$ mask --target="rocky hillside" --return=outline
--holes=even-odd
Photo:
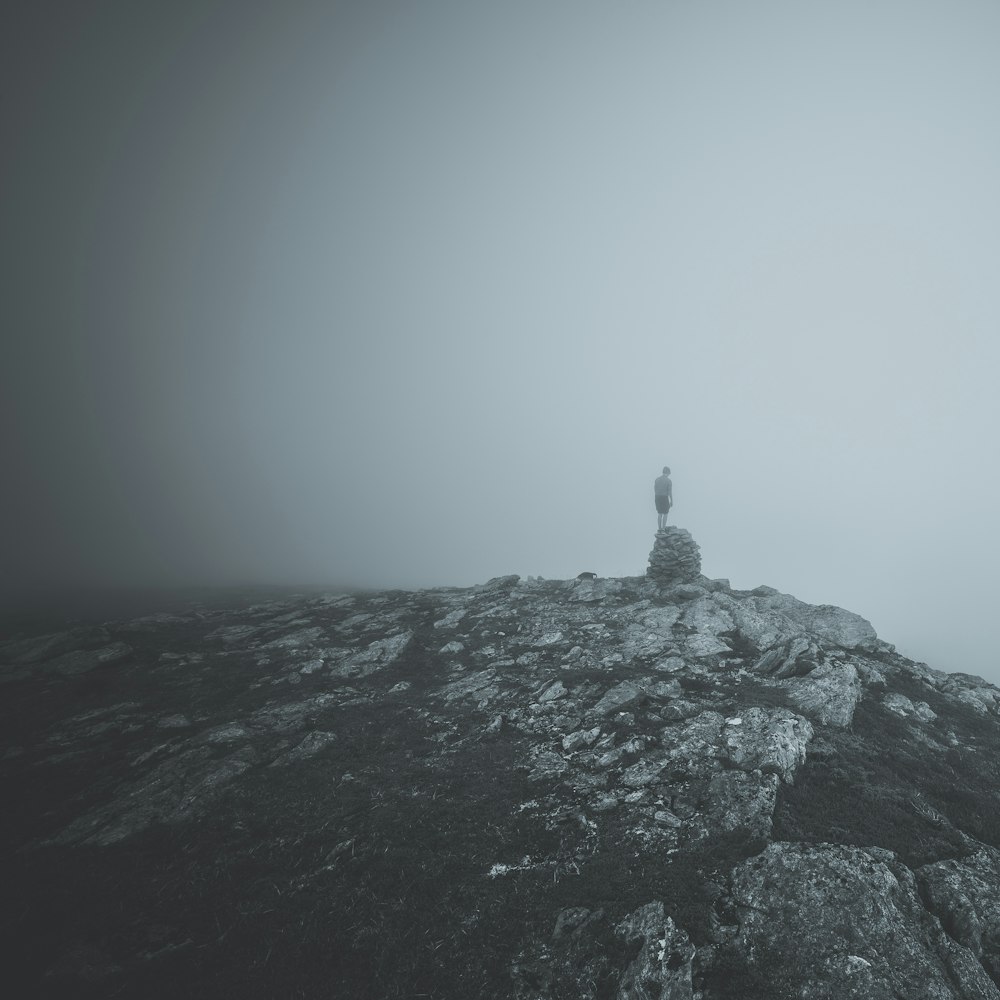
[[[470,589],[286,596],[261,603],[208,606],[9,638],[0,648],[4,719],[2,897],[5,981],[19,983],[17,997],[589,998],[704,1000],[768,998],[1000,999],[1000,690],[973,676],[941,673],[899,655],[862,617],[832,606],[810,606],[766,586],[744,592],[700,575],[696,546],[685,531],[658,536],[647,577],[554,581],[502,577]]]

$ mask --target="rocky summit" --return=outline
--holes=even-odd
[[[831,606],[811,606],[767,586],[745,592],[699,575],[697,547],[685,531],[658,534],[647,576],[550,580],[504,576],[477,587],[335,594],[313,592],[195,604],[155,614],[10,634],[0,647],[4,715],[2,900],[5,979],[17,997],[510,998],[976,1000],[1000,996],[1000,690],[974,676],[939,672],[902,656],[859,615]]]

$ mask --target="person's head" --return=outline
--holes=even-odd
[[[670,468],[664,465],[663,470],[663,474],[665,475],[669,475],[670,473]]]

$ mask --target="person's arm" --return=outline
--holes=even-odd
[[[672,483],[670,483],[668,487],[668,494],[669,506],[673,507],[672,488]]]

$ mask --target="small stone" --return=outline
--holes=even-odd
[[[684,659],[679,656],[671,656],[653,665],[657,671],[671,673],[680,671],[684,669],[685,665]]]
[[[562,682],[558,680],[554,683],[549,685],[538,697],[538,702],[542,704],[553,701],[566,695],[567,690]]]
[[[563,641],[563,633],[559,631],[544,634],[533,643],[533,648],[546,648],[550,646],[557,645]]]
[[[643,697],[643,690],[631,681],[622,681],[607,691],[593,708],[594,713],[600,715],[607,715],[626,707]]]
[[[643,788],[657,781],[668,762],[664,759],[643,759],[625,770],[622,775],[622,783],[632,788]]]
[[[618,798],[614,795],[609,793],[604,793],[590,806],[595,813],[603,813],[612,811],[618,808],[619,804]]]
[[[458,641],[451,641],[442,647],[439,651],[442,654],[456,654],[462,652],[465,648],[464,644]]]
[[[584,747],[590,747],[596,742],[600,735],[600,727],[595,727],[589,730],[580,730],[570,733],[563,737],[562,742],[563,749],[568,752],[572,752]]]
[[[659,824],[673,828],[679,828],[682,824],[681,819],[668,809],[661,809],[654,812],[654,820]]]
[[[404,692],[410,689],[412,683],[408,681],[400,681],[390,688],[388,692],[390,694],[395,694]]]
[[[433,623],[435,629],[442,628],[453,628],[465,617],[466,613],[464,610],[456,610],[451,612],[441,619],[438,620]]]

